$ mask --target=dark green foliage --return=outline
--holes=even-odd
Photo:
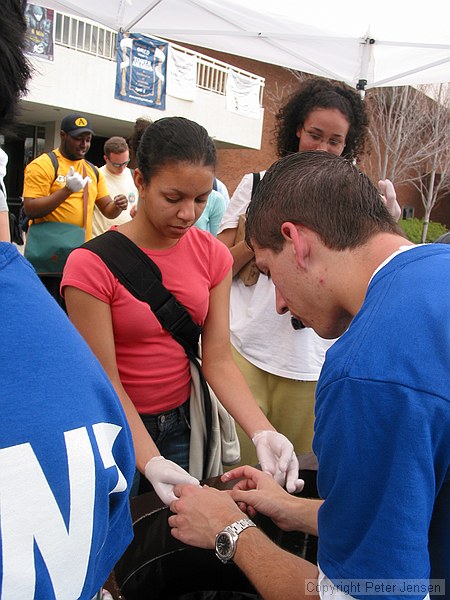
[[[410,219],[401,219],[398,223],[406,234],[409,240],[415,243],[421,243],[423,228],[423,219],[412,218]],[[427,234],[426,242],[434,242],[438,237],[447,232],[446,226],[437,222],[430,221]]]

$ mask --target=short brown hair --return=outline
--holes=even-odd
[[[123,137],[117,136],[113,136],[106,141],[104,145],[104,154],[109,157],[111,153],[119,154],[129,150],[128,145],[126,141]]]
[[[363,173],[347,159],[324,152],[314,151],[293,153],[280,159],[270,167],[260,182],[247,210],[246,229],[246,243],[255,243],[262,248],[267,248],[277,253],[283,249],[284,241],[280,228],[284,222],[301,223],[319,235],[323,243],[328,247],[335,250],[351,249],[363,245],[373,235],[380,232],[387,232],[405,236],[388,211],[377,189],[367,176]]]

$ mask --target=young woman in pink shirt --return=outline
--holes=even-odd
[[[157,265],[161,271],[164,284],[187,309],[195,322],[202,326],[202,361],[205,377],[222,403],[254,442],[261,465],[291,491],[295,490],[298,474],[298,464],[292,445],[285,436],[277,433],[256,403],[243,377],[232,358],[229,339],[229,306],[232,260],[229,250],[210,234],[192,226],[201,215],[213,185],[216,154],[213,142],[203,127],[185,118],[169,117],[157,121],[146,128],[140,140],[134,177],[140,198],[138,211],[134,219],[118,227],[118,231],[139,246]],[[70,318],[99,359],[119,395],[132,430],[138,471],[151,483],[162,500],[168,504],[173,497],[172,485],[194,479],[187,472],[189,461],[189,400],[191,381],[189,361],[183,349],[161,325],[146,303],[139,301],[122,286],[98,256],[83,247],[71,253],[64,272],[62,288]]]

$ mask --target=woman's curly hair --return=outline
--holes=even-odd
[[[317,108],[330,109],[337,109],[345,115],[350,125],[345,147],[342,156],[349,159],[355,159],[362,151],[366,142],[368,127],[368,117],[362,100],[359,94],[348,86],[342,83],[321,79],[313,79],[305,80],[276,115],[275,139],[279,158],[298,151],[299,142],[296,132],[304,123],[309,113]]]

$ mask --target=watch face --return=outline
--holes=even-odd
[[[217,536],[216,543],[216,552],[218,557],[223,560],[228,560],[232,557],[234,548],[231,538],[230,534],[226,532],[222,532]]]

